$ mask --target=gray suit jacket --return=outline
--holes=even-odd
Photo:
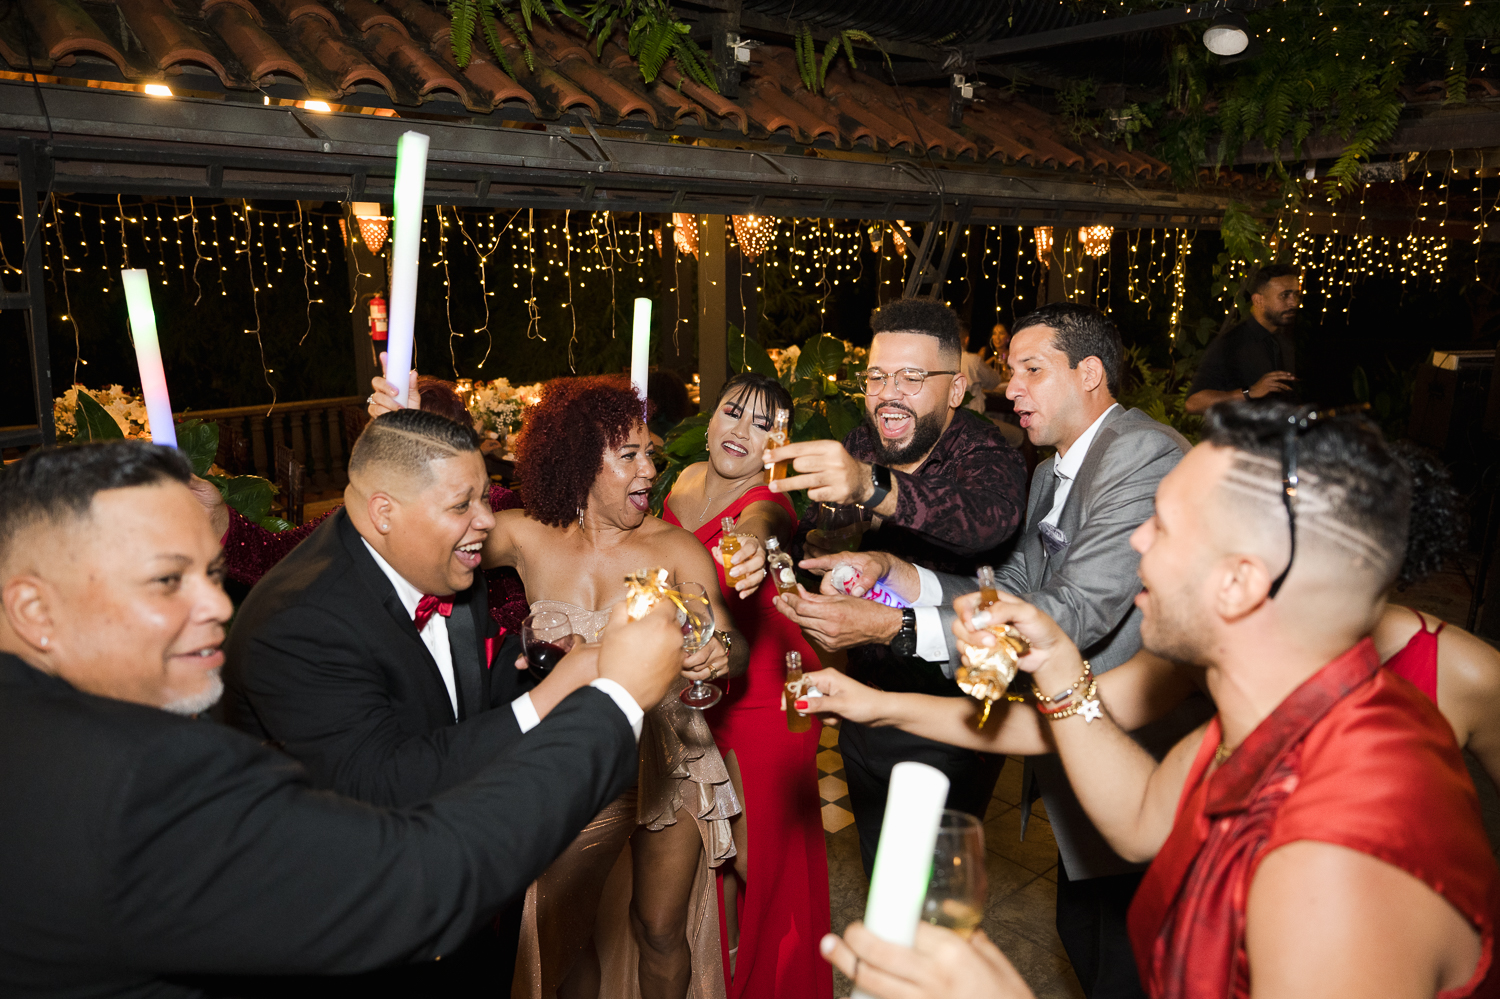
[[[1091,444],[1057,522],[1067,546],[1049,555],[1038,529],[1053,505],[1056,483],[1054,456],[1038,466],[1031,482],[1026,525],[1009,557],[995,572],[1001,589],[1024,597],[1052,617],[1077,644],[1097,675],[1122,664],[1140,649],[1140,610],[1133,605],[1141,584],[1136,572],[1140,556],[1129,546],[1130,535],[1153,514],[1156,486],[1191,447],[1180,434],[1137,409],[1110,411]],[[1082,811],[1055,756],[1028,758],[1025,782],[1027,804],[1041,792],[1069,878],[1076,880],[1138,870],[1112,851]],[[1178,722],[1157,730],[1159,722],[1135,737],[1159,755],[1173,744]],[[945,603],[977,589],[977,580],[940,573]],[[949,668],[958,665],[956,649]]]

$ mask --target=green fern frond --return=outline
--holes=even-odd
[[[506,10],[502,16],[502,20],[515,36],[521,46],[523,58],[529,70],[535,71],[534,57],[530,37],[528,32],[520,17],[513,11]]]
[[[485,16],[481,21],[486,42],[501,68],[512,77],[516,75],[508,60],[505,48],[495,28],[495,22],[493,16]]]
[[[448,10],[452,24],[450,42],[456,63],[460,69],[468,65],[471,58],[471,45],[478,9],[484,0],[448,0]]]
[[[828,40],[825,46],[817,76],[818,85],[817,89],[820,93],[825,88],[827,72],[833,60],[837,55],[841,40],[841,34],[836,34]]]

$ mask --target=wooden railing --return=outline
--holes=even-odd
[[[347,483],[347,458],[352,441],[348,439],[345,424],[346,407],[363,414],[365,403],[364,397],[336,398],[212,410],[191,411],[177,414],[180,418],[195,418],[219,423],[222,429],[230,426],[247,442],[246,455],[250,467],[230,470],[274,478],[275,449],[278,444],[291,448],[297,461],[304,466],[309,491],[322,491],[343,488]]]

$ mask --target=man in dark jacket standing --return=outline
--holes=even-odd
[[[866,391],[866,421],[843,440],[794,443],[767,454],[767,460],[792,459],[794,474],[771,485],[779,493],[805,489],[812,500],[797,534],[803,540],[816,521],[819,503],[860,504],[875,520],[862,545],[935,569],[971,575],[979,564],[1000,562],[1025,509],[1024,459],[991,422],[961,407],[968,383],[959,370],[963,346],[956,314],[938,302],[902,299],[874,312],[868,370],[857,374]],[[800,591],[776,598],[779,609],[823,649],[849,649],[850,675],[886,690],[963,696],[946,667],[952,653],[945,613],[934,607],[899,609],[850,596]],[[891,767],[904,760],[919,760],[941,769],[951,780],[948,806],[983,818],[1004,760],[900,732],[851,724],[841,728],[840,747],[867,875],[872,868],[881,830]],[[820,554],[810,541],[803,554]]]
[[[1187,413],[1201,415],[1217,402],[1259,399],[1270,396],[1283,401],[1296,401],[1296,357],[1292,330],[1301,299],[1301,269],[1285,264],[1271,264],[1261,267],[1247,282],[1252,314],[1240,324],[1224,332],[1209,345],[1201,361],[1186,406]]]
[[[184,717],[207,709],[219,696],[220,643],[232,608],[220,585],[220,550],[206,514],[188,489],[190,468],[174,450],[131,441],[37,452],[0,474],[0,826],[0,994],[202,996],[183,975],[350,974],[397,962],[431,961],[451,951],[523,890],[599,810],[635,779],[641,705],[655,705],[681,666],[680,632],[666,613],[628,624],[621,613],[595,654],[600,679],[567,697],[524,739],[444,795],[402,811],[371,807],[311,787],[301,767],[232,729]]]

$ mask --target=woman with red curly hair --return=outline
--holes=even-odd
[[[706,999],[725,995],[712,869],[734,854],[729,819],[741,809],[705,718],[676,699],[690,681],[741,675],[749,653],[721,598],[713,559],[692,534],[650,515],[650,493],[656,472],[640,399],[619,377],[565,378],[546,383],[538,402],[527,410],[516,442],[517,472],[527,509],[500,512],[483,548],[483,565],[515,567],[536,609],[567,613],[575,632],[590,640],[605,621],[610,607],[624,596],[623,578],[645,566],[665,566],[678,582],[697,581],[707,589],[716,619],[716,639],[685,661],[680,683],[645,720],[638,787],[602,812],[528,892],[515,994],[546,999],[576,995],[668,999]],[[590,935],[611,869],[628,838],[631,848],[630,930],[618,923],[592,947]],[[600,924],[609,925],[609,905]]]

